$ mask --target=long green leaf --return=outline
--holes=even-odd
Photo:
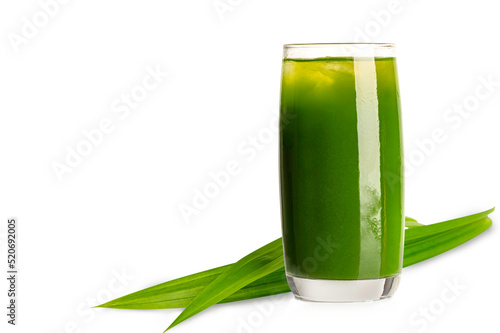
[[[209,284],[224,272],[231,264],[204,271],[162,283],[142,290],[116,299],[101,305],[98,307],[130,309],[133,304],[133,309],[146,309],[175,308],[184,307],[190,302]]]
[[[228,268],[216,279],[211,283],[197,296],[193,300],[167,329],[168,330],[194,315],[219,302],[250,283],[275,271],[283,265],[282,243],[280,238],[268,244],[246,256]]]
[[[221,274],[230,264],[213,269],[194,274],[177,279],[165,282],[156,286],[144,289],[116,299],[98,306],[104,308],[127,309],[147,310],[158,309],[185,308],[201,291]],[[281,268],[249,284],[218,303],[225,303],[260,297],[273,295],[290,291],[286,282],[286,277],[284,267]]]
[[[463,226],[486,217],[496,209],[494,208],[488,210],[483,212],[454,219],[442,222],[432,224],[425,226],[425,228],[418,227],[412,228],[405,230],[405,244],[409,244],[413,242],[440,232],[444,232],[455,228]]]
[[[100,307],[123,309],[161,309],[185,307],[207,286],[231,265],[227,265],[166,282],[122,297],[101,305]],[[417,221],[406,217],[406,224],[410,229],[406,230],[405,235],[412,229],[420,229],[422,236],[416,233],[409,237],[405,237],[404,267],[435,256],[461,244],[487,229],[467,230],[464,235],[471,235],[469,239],[462,237],[460,226],[467,224],[478,222],[470,217],[481,218],[486,212],[425,226],[417,223],[408,226],[410,220]],[[284,266],[279,269],[247,285],[219,302],[223,303],[237,301],[289,292],[289,288],[286,282]],[[434,246],[445,232],[450,232],[446,236],[445,246],[438,247]],[[418,246],[411,247],[409,245],[432,237],[430,242],[420,242]],[[433,226],[440,224],[439,229]],[[432,227],[431,233],[426,230]]]
[[[492,224],[491,219],[486,217],[472,223],[450,230],[438,234],[407,245],[405,245],[404,256],[404,264],[407,266],[412,265],[436,256],[454,248],[470,240],[489,228]]]

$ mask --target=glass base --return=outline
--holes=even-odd
[[[287,281],[291,290],[297,299],[319,302],[362,302],[379,300],[388,298],[392,296],[396,290],[399,284],[399,275],[385,278],[375,279],[353,280],[338,280],[312,279],[302,278],[287,274]]]

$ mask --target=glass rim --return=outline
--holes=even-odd
[[[395,43],[360,43],[351,42],[347,43],[294,43],[284,44],[283,47],[286,48],[298,48],[305,47],[303,48],[312,47],[321,47],[342,46],[364,46],[385,47],[390,47],[392,48],[396,46]]]
[[[301,44],[284,44],[283,49],[283,59],[294,59],[301,60],[314,59],[328,57],[358,57],[395,58],[396,48],[395,44],[391,43],[303,43]]]

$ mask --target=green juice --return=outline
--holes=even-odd
[[[281,96],[280,166],[282,209],[282,223],[286,273],[300,278],[342,280],[376,279],[398,275],[402,269],[404,221],[403,200],[403,167],[401,123],[396,63],[394,58],[355,57],[345,58],[330,57],[306,60],[283,60]]]

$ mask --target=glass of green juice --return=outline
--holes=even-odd
[[[285,264],[288,283],[296,297],[304,300],[328,302],[351,302],[384,299],[393,295],[398,286],[403,260],[404,232],[404,193],[403,152],[398,79],[394,44],[284,44],[284,56],[282,66],[280,120],[280,171],[282,226]]]

